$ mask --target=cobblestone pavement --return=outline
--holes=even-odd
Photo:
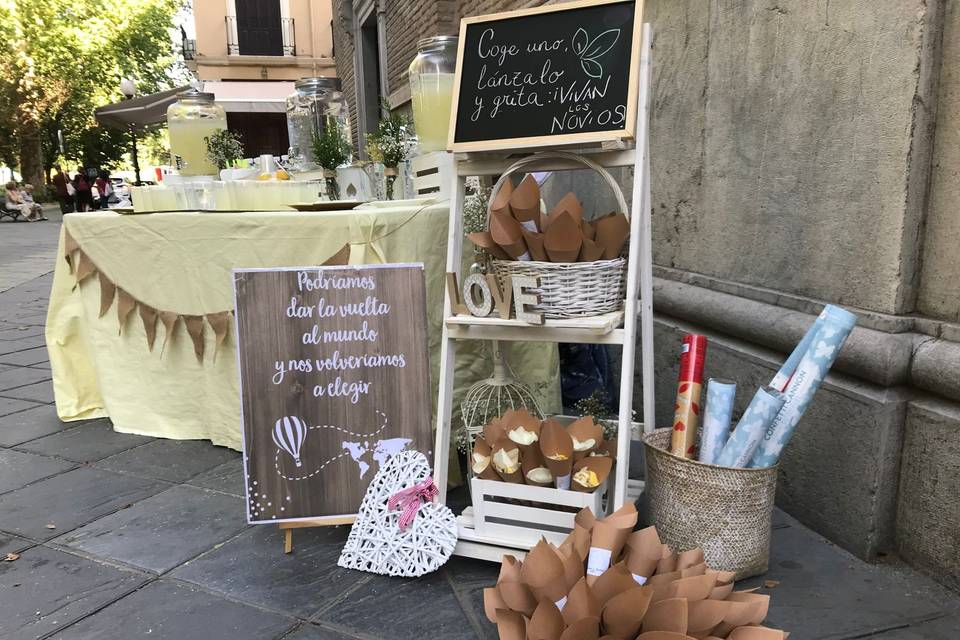
[[[496,565],[456,557],[439,572],[418,580],[386,578],[342,569],[335,564],[348,530],[342,527],[297,531],[294,554],[283,555],[280,531],[270,526],[247,527],[243,519],[242,474],[238,453],[199,441],[169,441],[116,433],[106,419],[64,425],[56,417],[43,330],[58,223],[0,225],[0,364],[0,560],[10,552],[18,559],[0,563],[0,638],[127,639],[135,638],[328,640],[335,638],[444,639],[495,638],[495,628],[483,617],[482,588],[496,581]],[[779,511],[774,523],[771,568],[766,577],[745,582],[773,595],[768,624],[792,631],[791,639],[956,640],[960,626],[958,597],[928,579],[896,564],[867,565],[824,540]],[[763,580],[778,581],[773,588],[763,586]]]

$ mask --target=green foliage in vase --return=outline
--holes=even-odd
[[[326,170],[333,171],[346,162],[350,158],[352,151],[352,146],[350,142],[337,127],[330,126],[325,128],[322,132],[314,132],[312,139],[312,148],[317,163]]]
[[[209,137],[205,137],[204,140],[207,145],[207,158],[221,170],[228,168],[232,164],[234,160],[244,157],[244,151],[240,135],[227,130],[220,130]]]
[[[413,132],[412,121],[408,115],[397,112],[390,112],[385,104],[382,109],[382,116],[377,127],[377,131],[366,135],[367,153],[372,161],[381,163],[387,168],[395,168],[407,158],[412,142]]]

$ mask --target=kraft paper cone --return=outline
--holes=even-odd
[[[91,275],[96,272],[96,268],[88,256],[82,250],[78,250],[77,254],[76,281],[79,283]]]
[[[667,573],[676,571],[677,561],[677,555],[671,551],[667,545],[663,545],[661,558],[658,562],[656,573]]]
[[[158,317],[157,310],[140,302],[138,306],[139,315],[142,321],[147,338],[148,348],[151,353],[154,347],[156,336],[156,325]]]
[[[640,630],[643,619],[650,604],[653,591],[647,587],[635,586],[634,587],[612,598],[603,609],[602,620],[605,632],[619,638],[626,640],[632,640]]]
[[[496,587],[483,588],[483,593],[484,611],[487,618],[490,622],[496,624],[497,620],[496,611],[499,609],[508,609],[499,592]]]
[[[695,635],[705,635],[720,624],[730,608],[730,602],[714,600],[701,600],[688,603],[688,626],[687,633]]]
[[[492,467],[492,449],[482,436],[478,436],[474,441],[472,449],[470,462],[471,470],[476,477],[486,480],[500,480],[500,477]],[[478,454],[485,458],[485,462],[481,465],[478,461],[474,459],[474,454]]]
[[[698,547],[679,553],[677,557],[677,569],[682,571],[682,570],[704,562],[704,554],[702,548]]]
[[[523,616],[519,612],[500,609],[496,611],[498,632],[500,640],[525,640],[526,634],[526,622]]]
[[[709,599],[714,600],[726,600],[734,588],[734,583],[729,583],[727,584],[721,584],[714,587],[709,595]]]
[[[591,531],[577,524],[571,533],[571,545],[576,551],[581,561],[585,561],[589,552],[591,536]],[[581,570],[581,577],[584,575]]]
[[[550,220],[547,214],[542,211],[539,218],[539,227],[541,232],[545,232],[549,225]]]
[[[603,247],[597,244],[592,240],[585,237],[582,240],[580,252],[577,259],[578,262],[590,262],[599,260],[603,257],[604,251]]]
[[[539,442],[541,427],[541,421],[523,408],[516,410],[508,410],[501,418],[501,422],[508,438],[519,447],[523,456],[528,455],[529,450],[539,448]]]
[[[526,628],[527,640],[557,640],[563,632],[565,625],[560,611],[554,603],[547,600],[541,600],[529,621]]]
[[[629,535],[625,545],[629,552],[626,558],[626,565],[636,582],[643,584],[649,579],[654,572],[661,555],[662,544],[660,540],[655,527],[651,526],[634,532]]]
[[[552,474],[543,462],[543,458],[538,446],[522,450],[521,468],[524,478],[526,484],[534,486],[553,487],[553,478]],[[542,469],[539,474],[550,474],[550,480],[538,481],[530,478],[530,473],[538,469]]]
[[[589,507],[585,507],[576,513],[575,518],[575,524],[578,525],[588,532],[592,532],[594,526],[596,522],[596,518],[592,511]]]
[[[603,441],[603,430],[601,425],[596,424],[592,416],[585,416],[576,420],[568,425],[567,430],[573,440],[573,453],[575,461],[588,456],[590,452],[596,450]]]
[[[642,629],[644,633],[651,631],[663,631],[686,634],[688,626],[688,603],[686,599],[680,598],[673,598],[655,602],[651,602],[642,621]]]
[[[654,601],[673,598],[683,598],[691,601],[695,601],[707,599],[716,583],[716,575],[704,575],[681,578],[665,585],[650,585],[655,587],[656,591]]]
[[[612,459],[608,457],[587,457],[575,463],[572,469],[570,488],[574,491],[581,492],[592,492],[597,490],[605,482],[611,471],[613,463]],[[584,470],[595,473],[598,485],[590,487],[583,485],[578,479],[578,475]],[[596,527],[593,534],[596,535]]]
[[[696,640],[696,639],[683,633],[679,633],[666,631],[653,631],[651,632],[645,632],[637,636],[636,640]]]
[[[492,212],[500,214],[512,215],[509,203],[513,190],[513,186],[512,182],[509,178],[504,181],[499,190],[492,199],[490,207]]]
[[[567,593],[575,586],[584,573],[584,564],[582,556],[580,556],[572,544],[566,543],[559,548],[555,550],[562,561],[564,569],[564,582]]]
[[[560,637],[560,640],[597,640],[599,636],[599,626],[600,620],[598,616],[590,616],[592,617],[583,618],[568,627]]]
[[[638,586],[629,571],[623,563],[618,563],[611,567],[601,575],[599,577],[591,588],[595,597],[602,607],[610,600],[614,597],[628,590]]]
[[[606,456],[616,460],[617,456],[617,442],[614,440],[604,440],[596,450],[590,454],[593,455]]]
[[[761,626],[745,626],[734,629],[727,638],[727,640],[786,640],[787,635],[784,631]]]
[[[540,191],[537,181],[531,174],[527,174],[510,196],[509,205],[514,218],[528,230],[537,231],[537,224],[539,220],[541,210],[540,203]]]
[[[164,341],[161,348],[161,358],[167,346],[171,339],[180,316],[174,312],[161,311],[158,315],[165,328],[165,334]]]
[[[521,582],[504,582],[497,586],[501,597],[511,610],[519,612],[528,617],[531,616],[537,604],[537,601],[529,587]]]
[[[561,603],[568,594],[564,580],[564,569],[563,562],[547,542],[541,539],[526,556],[521,568],[521,579],[530,589],[537,600],[541,601],[545,599],[552,603]]]
[[[186,315],[183,316],[186,329],[193,343],[195,355],[199,364],[203,364],[203,359],[205,346],[204,339],[204,316]]]
[[[483,439],[492,446],[506,436],[506,430],[500,418],[495,418],[483,427]]]
[[[523,228],[517,220],[510,216],[505,214],[492,213],[489,221],[491,237],[511,258],[519,260],[530,260],[523,234]]]
[[[107,278],[102,271],[98,275],[100,286],[100,304],[99,319],[104,316],[112,305],[116,291],[116,285]]]
[[[548,261],[548,257],[544,248],[544,233],[534,232],[524,229],[523,232],[523,237],[532,260],[537,261]]]
[[[330,257],[322,264],[325,266],[340,266],[349,264],[350,248],[350,244],[346,243],[343,247]]]
[[[671,571],[673,572],[660,573],[656,573],[648,579],[647,584],[652,586],[661,587],[671,584],[682,577],[679,571]]]
[[[225,341],[229,328],[231,315],[229,311],[225,311],[206,315],[206,320],[213,330],[215,337],[215,349],[213,359],[216,362],[217,353]]]
[[[524,484],[523,477],[520,465],[520,451],[516,444],[511,441],[507,438],[501,438],[492,448],[492,465],[494,469],[503,481],[513,483]],[[505,458],[513,463],[511,467],[504,466],[501,462]]]
[[[563,212],[567,212],[578,226],[578,229],[582,224],[582,215],[583,209],[582,205],[574,193],[568,191],[553,208],[550,215],[551,223]]]
[[[550,225],[544,233],[544,248],[551,262],[565,263],[576,262],[579,255],[583,239],[579,227],[569,212],[563,211],[551,220]]]
[[[630,225],[623,213],[617,213],[594,221],[595,231],[595,242],[604,249],[603,258],[608,260],[618,258],[630,233]]]
[[[567,625],[571,625],[583,618],[594,617],[599,618],[601,611],[600,606],[587,583],[585,578],[581,578],[569,592],[566,604],[561,612]]]
[[[595,228],[594,224],[585,220],[581,220],[581,231],[584,238],[592,241],[595,240]]]
[[[492,235],[488,232],[473,232],[468,234],[468,237],[474,245],[488,252],[495,258],[505,260],[511,259],[509,255],[493,240]]]
[[[126,324],[127,319],[136,306],[136,300],[123,289],[117,287],[117,308],[118,326],[118,334],[122,332]]]
[[[618,559],[627,537],[636,524],[638,515],[634,503],[628,503],[606,518],[596,521],[592,530],[591,545],[587,561],[587,582],[592,585],[603,572]],[[588,458],[580,463],[596,461],[609,460],[602,458]]]
[[[724,622],[736,626],[759,625],[767,616],[770,599],[769,595],[747,592],[733,592],[728,597],[726,601],[740,603],[746,606],[740,608],[732,607]]]
[[[704,575],[708,568],[705,562],[680,570],[681,577],[683,578]]]
[[[572,440],[564,428],[554,419],[550,418],[543,422],[540,434],[540,447],[546,465],[554,475],[556,488],[569,488],[569,478],[572,467]]]

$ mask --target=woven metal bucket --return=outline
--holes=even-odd
[[[651,522],[655,524],[662,541],[678,551],[701,546],[709,568],[736,572],[736,580],[765,573],[768,567],[772,512],[777,478],[777,466],[761,469],[734,469],[705,464],[673,455],[668,450],[672,429],[659,429],[644,436],[646,464],[646,491]]]

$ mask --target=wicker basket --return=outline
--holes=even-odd
[[[643,437],[646,457],[646,489],[651,523],[655,524],[662,540],[673,548],[683,550],[702,546],[707,564],[715,570],[735,571],[737,580],[765,573],[768,568],[771,521],[777,477],[777,467],[758,469],[734,469],[705,464],[676,456],[668,452],[672,429],[659,429]]]
[[[624,306],[626,260],[622,256],[615,259],[588,262],[561,263],[533,261],[492,260],[493,270],[503,288],[508,276],[534,276],[540,278],[540,288],[531,290],[540,294],[540,303],[531,308],[549,319],[572,318],[599,315],[619,310]],[[574,153],[559,151],[550,151],[531,155],[518,161],[509,167],[493,187],[488,206],[488,221],[494,196],[512,173],[534,163],[551,158],[560,158],[576,162],[597,172],[614,192],[619,206],[624,215],[629,217],[629,211],[622,191],[614,178],[606,169],[589,159]]]

